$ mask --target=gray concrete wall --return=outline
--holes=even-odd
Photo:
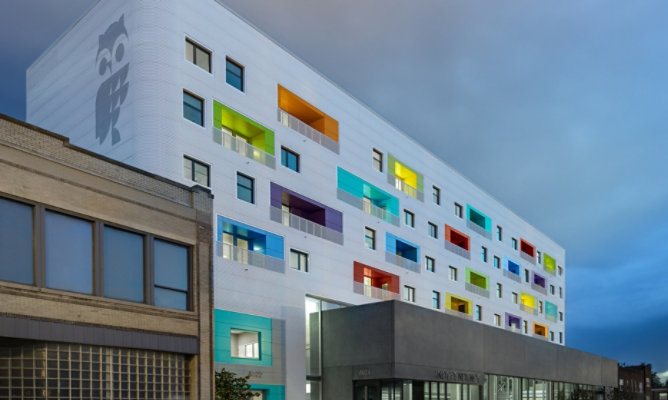
[[[396,378],[439,381],[480,382],[485,373],[592,385],[617,386],[617,362],[613,360],[500,329],[398,301],[389,301],[323,312],[323,385],[326,399],[351,397],[353,380]]]

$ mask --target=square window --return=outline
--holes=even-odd
[[[502,241],[502,227],[497,225],[496,229],[496,233],[497,239],[498,241]]]
[[[495,325],[497,326],[501,326],[501,315],[497,314],[495,314],[494,317]]]
[[[237,197],[242,200],[250,203],[254,203],[254,179],[241,173],[237,173]]]
[[[184,166],[184,177],[189,180],[193,181],[201,185],[208,187],[210,186],[210,179],[209,166],[203,163],[189,157],[185,156],[183,160]]]
[[[488,258],[488,252],[486,247],[482,246],[481,249],[481,258],[483,262],[487,262]]]
[[[300,158],[299,154],[288,149],[284,147],[281,147],[281,164],[286,167],[296,172],[299,172],[299,158]]]
[[[496,286],[497,298],[502,298],[503,293],[501,292],[503,291],[502,284],[498,282]]]
[[[437,291],[433,291],[432,294],[432,307],[435,309],[440,309],[440,293]]]
[[[297,250],[291,249],[290,252],[290,267],[294,269],[299,271],[308,272],[308,254]]]
[[[414,227],[415,220],[414,219],[414,214],[411,212],[407,210],[404,210],[405,220],[405,225],[412,227]]]
[[[185,39],[185,56],[187,60],[203,69],[208,72],[211,72],[211,52],[203,47],[197,44],[189,39]]]
[[[404,285],[404,300],[410,302],[415,302],[415,288],[411,287],[406,285],[405,287]]]
[[[518,242],[516,238],[511,238],[511,247],[515,250],[519,249],[518,248]]]
[[[188,120],[201,126],[204,126],[203,105],[203,100],[185,91],[183,93],[183,117]]]
[[[433,201],[436,205],[440,205],[440,190],[438,187],[434,186],[433,187]]]
[[[518,294],[514,292],[512,294],[513,299],[513,303],[516,304],[518,304]]]
[[[243,92],[244,90],[244,67],[229,58],[226,58],[226,82],[230,85]]]
[[[427,271],[434,272],[435,270],[435,259],[431,257],[427,256],[425,256],[425,268]]]
[[[450,266],[449,269],[449,279],[452,281],[457,281],[457,268]]]
[[[373,168],[380,172],[384,171],[383,170],[383,153],[375,149],[372,150],[373,162]]]
[[[235,329],[230,329],[230,342],[231,356],[235,358],[260,359],[260,333],[258,332]]]
[[[476,305],[475,312],[475,320],[480,321],[482,321],[482,306],[478,305]]]
[[[430,222],[428,222],[428,233],[430,237],[434,238],[438,238],[438,229],[437,225]]]
[[[461,204],[455,203],[454,206],[455,217],[463,218],[463,208]]]
[[[500,258],[496,256],[494,256],[493,259],[493,263],[495,268],[500,269]]]
[[[375,236],[375,230],[372,229],[368,227],[365,227],[365,246],[369,249],[374,250],[376,249]]]

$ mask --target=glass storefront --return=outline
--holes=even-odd
[[[486,375],[485,385],[478,385],[429,381],[401,380],[359,381],[355,382],[355,400],[603,400],[604,388],[599,386],[583,385],[559,382],[493,375]]]

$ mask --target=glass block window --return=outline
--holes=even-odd
[[[0,345],[0,400],[27,399],[189,399],[190,391],[188,361],[185,355],[170,353],[74,344],[16,341]]]

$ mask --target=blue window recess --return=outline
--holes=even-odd
[[[214,309],[214,358],[216,363],[237,364],[260,366],[272,366],[272,319],[258,316],[233,312],[219,309]],[[255,358],[247,358],[233,357],[232,340],[232,334],[237,331],[243,331],[257,333],[259,338],[259,356]]]
[[[478,226],[491,234],[492,224],[490,218],[478,210],[468,204],[466,205],[467,211],[467,219]]]
[[[412,244],[412,243],[386,232],[386,251],[390,253],[395,254],[412,261],[419,263],[420,258],[419,253],[419,246]]]
[[[259,229],[218,215],[217,218],[217,235],[216,239],[219,243],[223,241],[223,233],[231,235],[234,241],[233,245],[237,246],[242,239],[248,246],[248,250],[262,254],[282,260],[284,259],[284,242],[283,237]]]
[[[520,275],[521,268],[519,263],[510,259],[510,258],[504,256],[503,259],[503,263],[508,271],[513,273],[517,275]]]

